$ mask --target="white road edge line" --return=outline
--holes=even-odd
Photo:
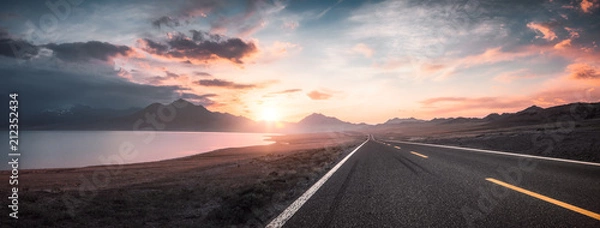
[[[455,146],[440,145],[434,144],[420,143],[400,141],[395,141],[395,142],[408,144],[428,146],[435,147],[453,149],[465,150],[477,152],[496,154],[510,156],[516,156],[521,157],[532,158],[536,159],[563,162],[579,164],[595,166],[600,166],[600,163],[588,162],[565,159],[548,157],[537,156],[533,155],[519,154],[507,152],[489,150],[481,149],[468,148]]]
[[[370,140],[371,136],[367,140],[357,147],[349,154],[344,158],[328,172],[318,181],[312,186],[295,201],[289,206],[278,216],[267,225],[266,228],[280,228],[303,206],[305,202],[309,200],[312,196],[349,158],[366,143]]]

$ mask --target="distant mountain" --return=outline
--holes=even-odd
[[[395,118],[387,120],[385,123],[382,124],[387,125],[402,124],[411,123],[418,123],[425,122],[425,120],[416,119],[412,117],[408,118]]]
[[[353,130],[357,130],[364,127],[369,125],[363,124],[355,124],[337,119],[338,118],[328,116],[318,113],[314,113],[308,116],[307,116],[295,124],[292,128],[296,131],[312,132],[327,131],[336,131]]]
[[[62,129],[66,125],[70,125],[85,124],[91,121],[97,122],[98,121],[105,121],[114,118],[131,114],[140,109],[141,108],[118,109],[94,108],[84,105],[77,104],[75,105],[51,109],[46,109],[39,112],[31,113],[26,113],[23,118],[22,125],[23,129],[56,129],[54,128]]]
[[[317,113],[310,114],[296,123],[282,123],[284,127],[272,128],[272,123],[256,122],[245,117],[232,115],[228,113],[212,112],[201,105],[196,105],[183,99],[179,99],[169,104],[153,103],[144,108],[133,108],[121,110],[109,109],[99,109],[81,105],[76,105],[60,108],[44,110],[23,118],[22,129],[45,130],[156,130],[179,131],[215,131],[262,132],[275,130],[282,132],[311,132],[369,130],[392,130],[398,127],[449,126],[481,126],[498,127],[532,125],[571,120],[577,121],[582,120],[600,118],[600,103],[575,103],[547,108],[542,108],[534,105],[516,113],[490,114],[483,118],[436,118],[428,121],[411,118],[393,118],[379,125],[356,124],[343,121],[337,118]]]
[[[418,120],[413,118],[403,119],[393,118],[370,129],[393,131],[396,127],[403,127],[446,126],[455,126],[459,128],[467,126],[497,127],[523,126],[550,123],[561,121],[577,121],[591,119],[600,118],[600,103],[573,103],[547,108],[542,108],[534,105],[515,113],[502,113],[504,114],[493,113],[488,115],[483,118],[467,118],[463,117],[449,118],[437,118],[427,121]]]
[[[90,128],[98,128],[102,129],[106,128],[114,130],[155,130],[178,131],[218,131],[222,132],[235,131],[240,131],[244,132],[253,131],[257,131],[255,122],[244,117],[231,115],[227,113],[211,112],[201,105],[197,105],[182,99],[178,100],[166,105],[158,103],[154,103],[141,110],[129,115],[113,119],[101,126],[96,125],[86,126]]]
[[[600,103],[573,103],[569,104],[551,107],[545,109],[534,105],[516,113],[507,113],[500,115],[490,117],[489,115],[485,118],[490,124],[495,125],[512,126],[527,125],[548,123],[560,121],[576,121],[590,119],[600,118]]]

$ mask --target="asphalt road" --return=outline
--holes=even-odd
[[[346,161],[300,208],[296,213],[287,220],[283,227],[469,227],[600,227],[600,218],[593,218],[593,213],[600,214],[600,167],[596,166],[484,153],[401,143],[391,143],[374,140],[369,140]],[[520,189],[515,190],[497,183],[505,183]],[[559,206],[560,202],[568,204],[569,209]],[[586,211],[592,215],[583,215]]]

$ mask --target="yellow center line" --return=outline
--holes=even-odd
[[[530,196],[556,205],[567,209],[571,210],[598,220],[600,220],[600,214],[595,213],[581,208],[552,198],[533,192],[527,190],[492,178],[486,178],[486,180],[491,182],[522,193]]]
[[[398,146],[393,146],[397,149],[402,149]]]
[[[428,158],[428,156],[422,154],[412,151],[411,150],[411,154],[413,154],[424,158]]]

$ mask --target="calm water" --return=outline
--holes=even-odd
[[[19,160],[21,169],[42,168],[62,168],[117,163],[108,158],[117,158],[122,159],[123,163],[133,163],[155,161],[191,155],[229,147],[239,147],[269,144],[273,142],[266,141],[268,134],[256,133],[232,133],[210,132],[144,132],[122,131],[21,131],[19,137],[19,147],[21,154]],[[1,169],[8,170],[8,145],[0,156],[2,163]],[[8,133],[4,132],[1,138],[8,143]]]

